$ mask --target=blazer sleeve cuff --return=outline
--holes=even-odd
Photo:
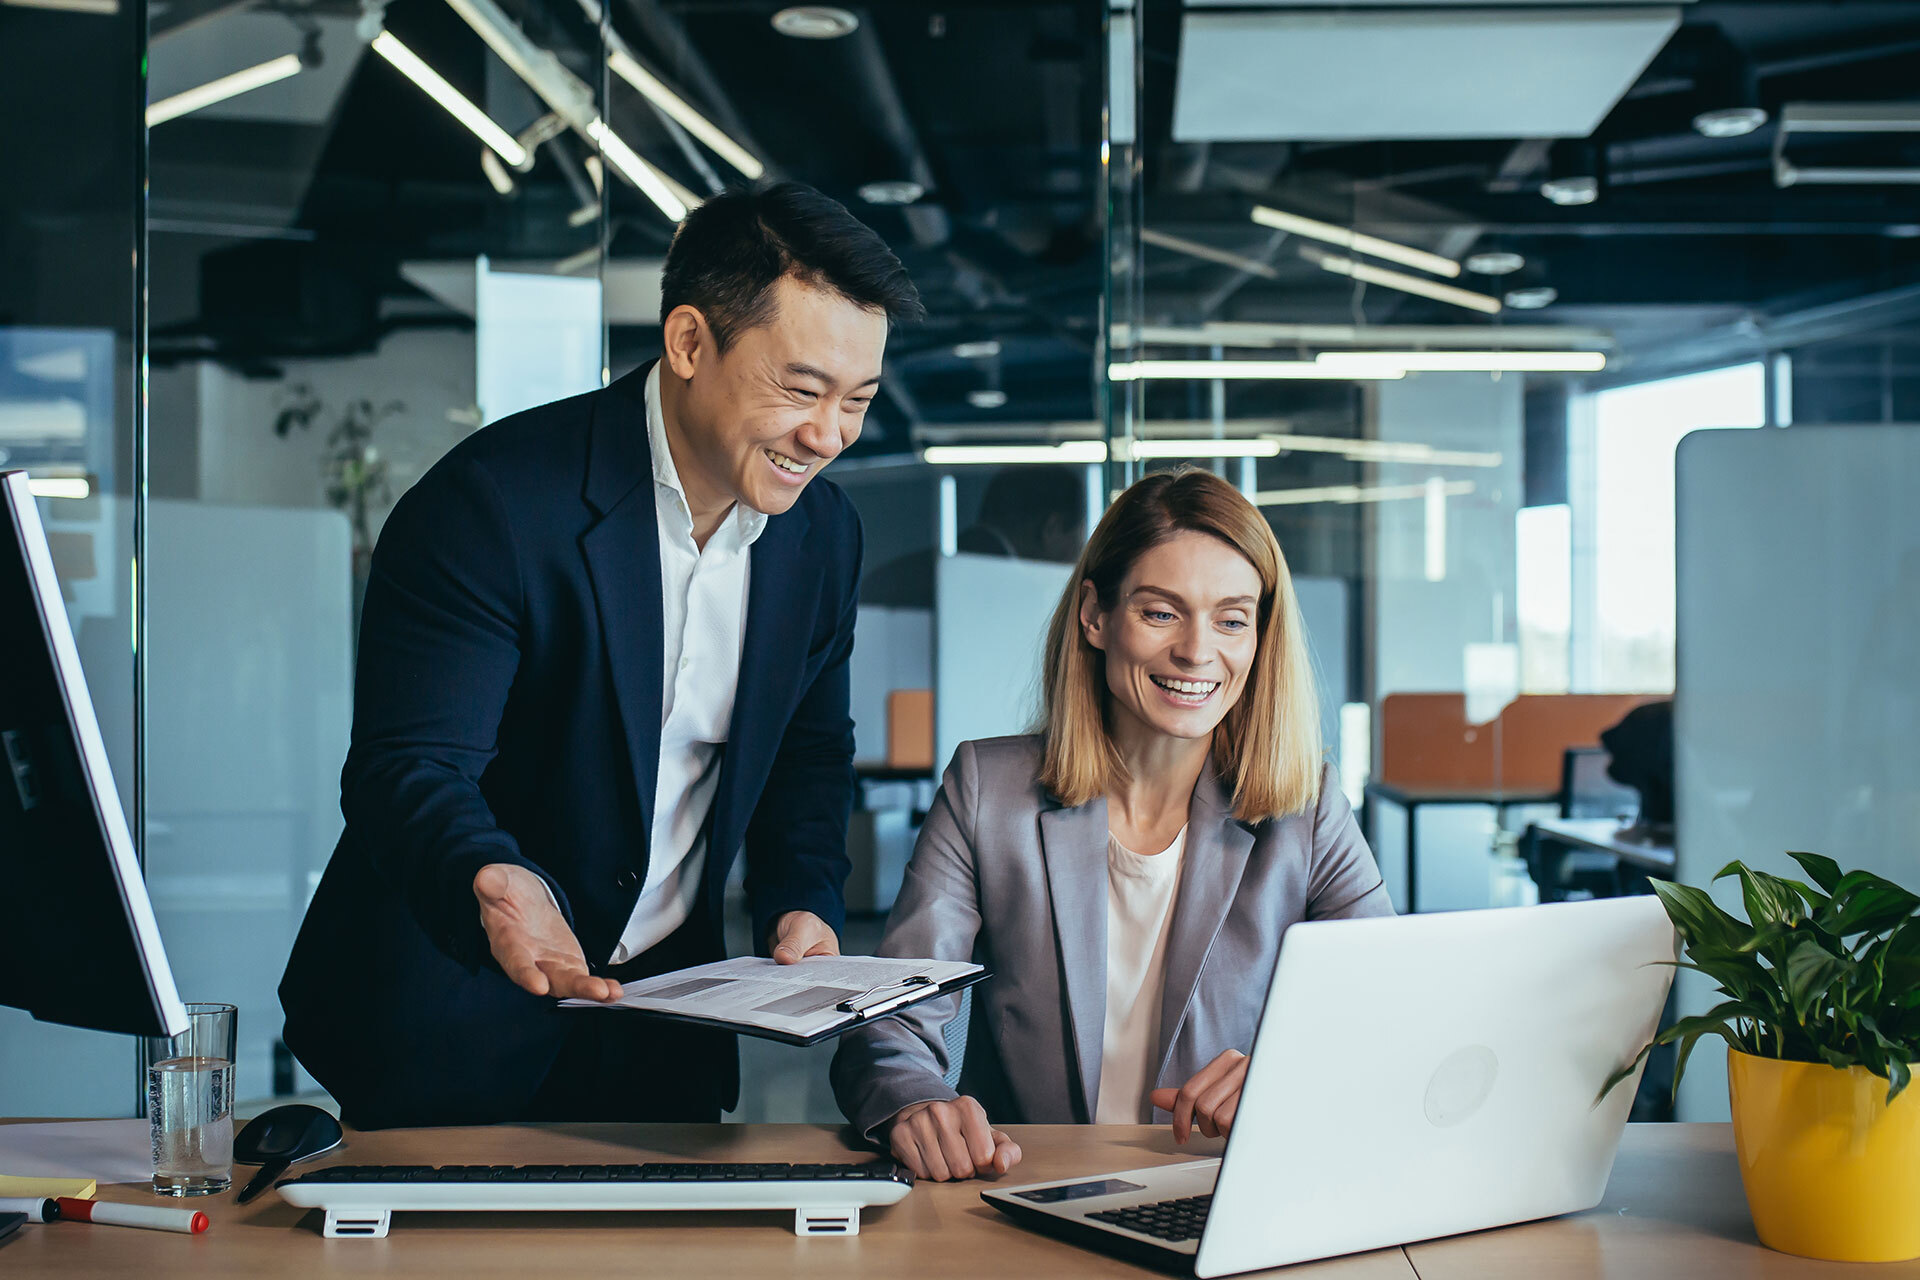
[[[866,1142],[884,1146],[884,1137],[880,1132],[903,1108],[926,1102],[956,1100],[959,1095],[941,1077],[914,1075],[903,1078],[897,1077],[873,1088],[857,1109],[859,1113],[852,1121]]]

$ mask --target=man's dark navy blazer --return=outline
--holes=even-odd
[[[566,1011],[511,984],[492,961],[471,883],[486,863],[519,863],[546,879],[591,962],[612,955],[646,875],[663,706],[662,583],[643,367],[607,388],[515,415],[478,432],[443,458],[395,506],[374,553],[362,620],[352,741],[342,780],[345,831],[311,903],[280,988],[289,1048],[360,1127],[491,1122],[515,1117],[542,1084],[570,1018],[631,1016]],[[695,916],[710,925],[706,959],[722,958],[720,910],[729,865],[744,846],[747,896],[758,946],[782,912],[809,910],[838,930],[844,918],[845,836],[854,783],[848,685],[862,538],[856,513],[837,487],[815,478],[788,513],[772,517],[751,550],[746,627],[735,705],[711,817],[704,889]],[[737,1097],[737,1058],[696,1040],[685,1070],[724,1080],[723,1106]]]

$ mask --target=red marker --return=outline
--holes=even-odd
[[[65,1197],[57,1199],[61,1221],[75,1221],[127,1226],[194,1234],[206,1231],[211,1223],[202,1211],[103,1202]]]

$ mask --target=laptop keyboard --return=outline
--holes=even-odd
[[[1097,1221],[1121,1227],[1172,1243],[1198,1239],[1202,1233],[1213,1197],[1210,1193],[1119,1209],[1090,1212],[1085,1216]]]

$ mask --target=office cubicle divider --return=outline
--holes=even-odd
[[[1920,425],[1880,424],[1693,433],[1682,440],[1676,459],[1678,644],[1675,733],[1677,879],[1699,886],[1735,857],[1760,871],[1799,876],[1785,850],[1810,850],[1908,884],[1920,873],[1920,508],[1912,501],[1912,477],[1920,474]],[[1727,1119],[1724,1059],[1702,1052],[1690,1067],[1678,1101],[1681,1120]],[[1702,1012],[1712,997],[1708,983],[1683,972],[1679,989],[1681,1014]],[[1738,907],[1737,881],[1713,888],[1723,905]]]

